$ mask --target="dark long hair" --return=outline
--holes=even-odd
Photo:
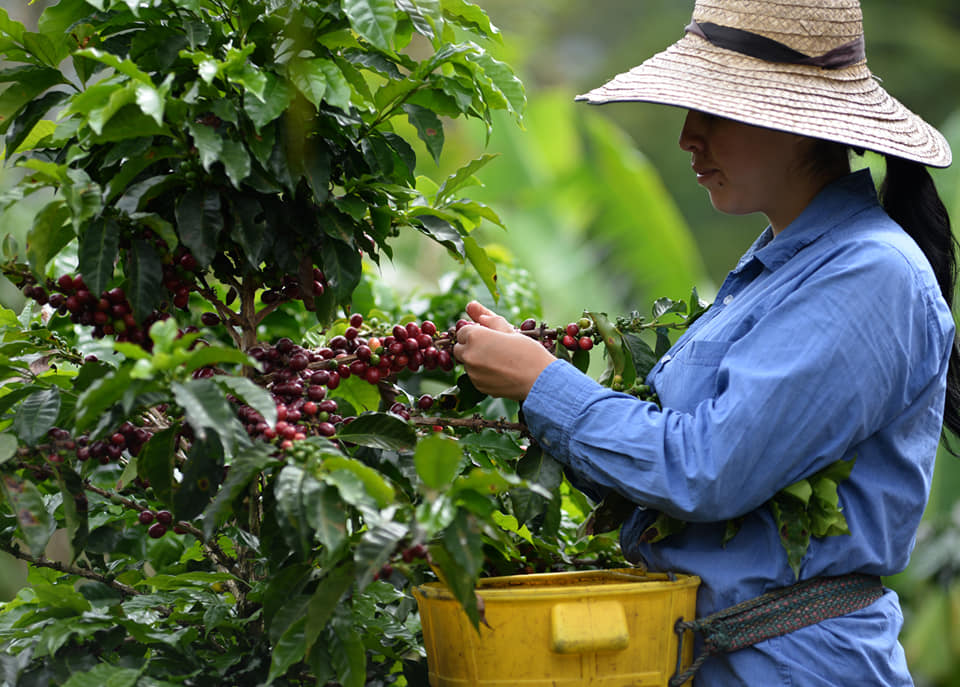
[[[922,164],[886,155],[886,176],[880,188],[880,201],[885,210],[919,245],[932,267],[945,300],[952,310],[956,286],[958,266],[958,243],[952,232],[949,217],[928,170]],[[955,436],[960,436],[960,344],[955,340],[952,346],[947,376],[947,388],[943,427]],[[958,455],[945,436],[947,446],[951,453]]]

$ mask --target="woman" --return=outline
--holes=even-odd
[[[648,376],[663,409],[598,385],[478,304],[467,307],[476,324],[461,328],[455,352],[479,390],[520,401],[533,436],[566,467],[573,480],[595,499],[616,491],[638,506],[621,528],[625,556],[659,570],[699,574],[698,614],[707,615],[782,588],[797,589],[774,519],[765,504],[781,489],[840,460],[857,461],[838,493],[851,534],[813,539],[799,569],[800,581],[824,581],[825,594],[838,601],[842,582],[868,579],[872,591],[862,603],[842,603],[826,617],[796,611],[799,629],[705,660],[696,685],[912,685],[898,635],[903,620],[896,595],[878,581],[905,568],[928,494],[941,427],[960,429],[960,372],[951,309],[957,263],[949,221],[925,166],[949,166],[952,157],[943,136],[880,89],[865,65],[860,6],[856,0],[698,0],[685,36],[664,52],[580,98],[589,102],[649,101],[688,109],[679,143],[716,208],[726,213],[763,213],[770,224],[724,281],[713,306],[688,329]],[[886,156],[887,176],[878,199],[869,171],[850,173],[849,150],[874,150]],[[638,537],[658,511],[688,522],[687,528],[653,545]],[[739,533],[724,545],[725,522],[742,518]]]

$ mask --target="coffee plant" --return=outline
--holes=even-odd
[[[476,625],[484,620],[474,589],[477,577],[619,564],[614,538],[623,503],[591,504],[565,481],[562,470],[527,434],[517,405],[480,395],[451,356],[466,301],[485,289],[522,332],[586,372],[593,354],[607,360],[601,383],[655,401],[644,375],[669,343],[669,331],[687,326],[705,308],[694,291],[689,303],[658,300],[649,321],[637,313],[614,319],[593,311],[562,327],[544,325],[527,291],[501,296],[496,267],[471,232],[484,221],[501,224],[494,210],[463,195],[494,156],[468,161],[439,184],[415,173],[420,156],[439,162],[448,119],[475,120],[489,131],[498,109],[521,117],[525,91],[510,69],[482,47],[500,37],[481,8],[461,0],[63,0],[44,10],[35,33],[0,12],[0,48],[4,61],[0,114],[5,160],[23,176],[0,200],[4,208],[31,207],[33,225],[0,243],[0,270],[27,298],[23,311],[0,310],[0,549],[29,564],[29,585],[0,609],[0,675],[4,684],[88,686],[426,684],[423,648],[411,586],[438,579],[449,587]],[[403,231],[440,243],[463,268],[452,289],[410,306],[379,299],[375,269]],[[523,275],[500,270],[514,285]]]
[[[589,504],[565,485],[561,469],[531,443],[512,408],[477,393],[457,369],[450,348],[464,302],[480,288],[499,298],[496,267],[470,233],[483,221],[501,224],[493,210],[462,195],[493,155],[469,161],[438,185],[415,172],[420,156],[439,162],[448,119],[473,119],[489,131],[497,109],[521,116],[525,92],[513,73],[482,46],[500,38],[481,9],[463,0],[352,0],[281,3],[264,0],[62,0],[44,11],[34,32],[0,12],[0,50],[3,56],[0,126],[7,163],[23,176],[0,200],[4,208],[30,207],[34,219],[23,235],[3,237],[0,268],[28,299],[22,312],[0,309],[0,549],[28,563],[30,584],[0,610],[1,680],[10,685],[425,684],[425,665],[411,585],[442,578],[478,624],[483,617],[472,589],[478,576],[607,564],[617,556],[611,539],[577,532]],[[457,289],[430,300],[430,312],[399,311],[377,301],[368,267],[392,258],[391,243],[403,232],[420,233],[467,267]],[[574,335],[578,360],[597,335],[523,324],[522,330],[561,351]]]

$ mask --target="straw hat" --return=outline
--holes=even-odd
[[[862,16],[859,0],[696,0],[692,20],[683,38],[664,51],[577,99],[594,104],[628,101],[644,101],[694,109],[755,125],[834,141],[938,167],[950,166],[952,156],[948,143],[939,132],[892,97],[876,81],[867,67],[863,39]]]

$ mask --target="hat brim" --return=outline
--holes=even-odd
[[[650,102],[698,110],[750,124],[833,141],[918,162],[933,167],[948,167],[952,160],[951,148],[942,134],[887,93],[872,76],[865,62],[841,69],[772,63],[714,46],[702,38],[690,34],[640,65],[575,99],[593,104],[617,102]]]

